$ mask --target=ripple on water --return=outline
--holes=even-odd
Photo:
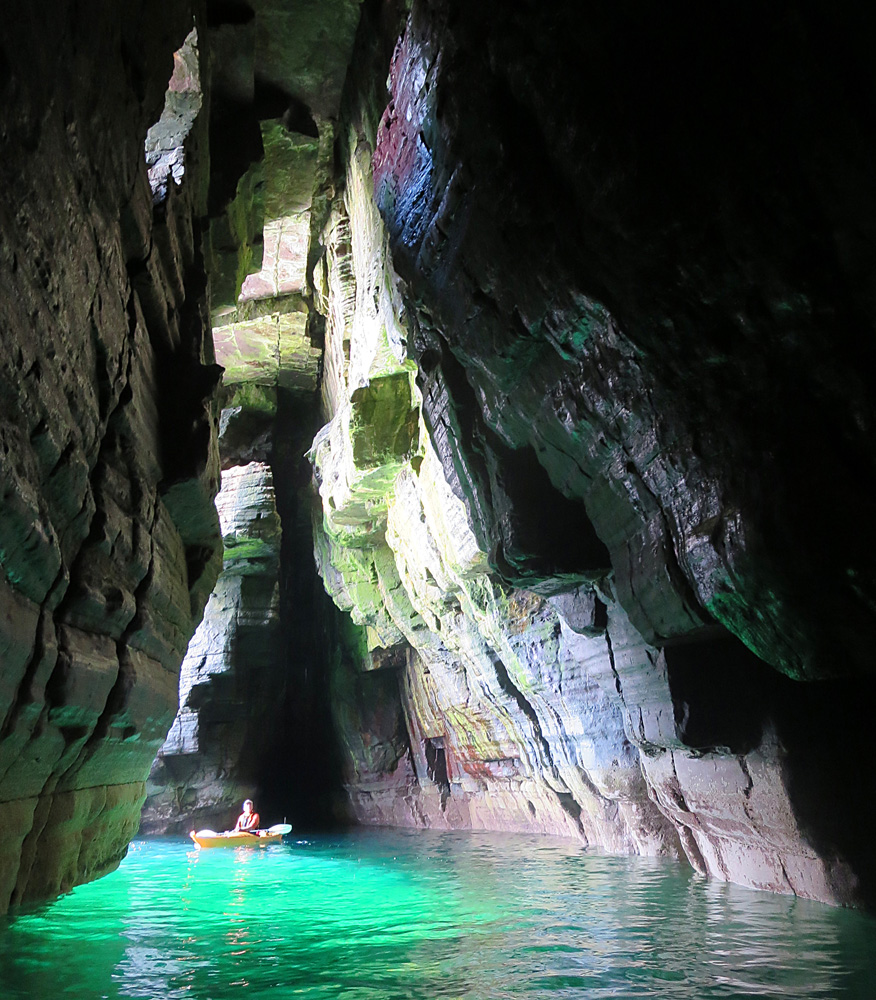
[[[231,997],[293,997],[308,1000],[482,1000],[658,997],[667,1000],[750,997],[876,998],[875,921],[858,913],[702,880],[673,862],[587,854],[575,843],[518,836],[380,832],[287,843],[277,847],[199,852],[179,838],[135,843],[119,871],[36,911],[11,918],[0,927],[0,979],[3,999],[67,996],[175,1000],[225,1000]]]

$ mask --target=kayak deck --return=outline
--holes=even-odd
[[[238,832],[225,835],[208,833],[204,831],[198,832],[191,831],[190,836],[198,848],[238,847],[242,846],[261,847],[282,842],[283,834],[266,832],[259,834]]]

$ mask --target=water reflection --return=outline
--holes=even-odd
[[[876,956],[871,955],[875,921],[860,914],[703,880],[671,862],[585,854],[575,843],[524,837],[383,833],[249,850],[195,851],[179,840],[139,843],[116,875],[79,889],[43,910],[9,920],[0,932],[0,975],[4,998],[64,995],[213,1000],[241,996],[345,1000],[486,1000],[531,997],[556,998],[659,997],[668,1000],[743,997],[843,998],[876,996]]]

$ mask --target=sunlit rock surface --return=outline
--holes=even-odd
[[[320,623],[314,609],[323,595],[312,569],[309,468],[303,456],[314,433],[323,356],[322,315],[312,310],[311,232],[324,216],[332,181],[335,118],[359,16],[358,0],[317,4],[257,3],[250,8],[216,5],[208,10],[206,36],[213,55],[211,120],[210,259],[213,336],[216,358],[224,369],[220,445],[224,484],[219,503],[225,541],[225,566],[183,667],[180,711],[151,774],[142,830],[160,832],[223,825],[233,818],[243,796],[255,796],[261,815],[334,814],[330,758],[331,727],[325,724],[323,661],[329,653],[319,642]]]
[[[422,397],[405,344],[408,335],[396,276],[388,259],[385,233],[373,201],[370,157],[362,155],[361,139],[348,167],[343,201],[336,202],[324,235],[327,251],[321,290],[327,323],[325,397],[336,413],[314,442],[312,453],[323,506],[316,554],[327,588],[337,603],[365,628],[367,673],[355,677],[338,670],[335,708],[348,750],[348,789],[359,820],[378,823],[525,830],[577,835],[614,850],[674,853],[680,850],[675,830],[650,800],[636,751],[625,733],[621,708],[599,686],[605,642],[587,658],[564,634],[558,614],[543,596],[510,586],[492,572],[487,534],[498,529],[489,510],[479,539],[465,502],[449,483],[423,417]],[[586,577],[605,573],[599,541],[589,541],[598,562]]]
[[[143,833],[186,832],[192,828],[229,825],[239,812],[241,800],[251,794],[254,779],[250,749],[259,743],[259,734],[276,696],[279,622],[279,564],[281,533],[270,466],[254,462],[225,470],[217,502],[225,548],[223,570],[183,661],[179,684],[180,708],[151,772],[141,826]]]
[[[203,213],[199,171],[202,135],[193,116],[185,146],[185,177],[170,171],[154,213],[144,145],[148,129],[160,119],[171,74],[177,82],[173,56],[193,27],[192,10],[184,3],[164,6],[160,20],[138,2],[124,5],[98,4],[99,17],[72,19],[66,3],[23,7],[7,20],[0,43],[0,86],[2,90],[0,180],[0,411],[2,515],[0,521],[0,907],[48,897],[115,868],[137,829],[149,766],[176,712],[178,667],[219,570],[221,540],[213,499],[219,480],[215,393],[220,371],[212,361],[197,217]],[[188,70],[196,70],[199,54],[188,48]]]

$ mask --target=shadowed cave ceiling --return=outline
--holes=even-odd
[[[0,846],[0,908],[45,897],[115,868],[137,830],[177,832],[230,819],[244,794],[298,824],[344,822],[559,833],[614,852],[673,855],[712,877],[838,903],[873,905],[876,877],[868,841],[875,817],[867,722],[874,708],[874,300],[873,72],[865,12],[740,4],[680,12],[646,1],[601,7],[445,0],[275,0],[54,3],[48,12],[15,11],[0,42],[0,436]]]

